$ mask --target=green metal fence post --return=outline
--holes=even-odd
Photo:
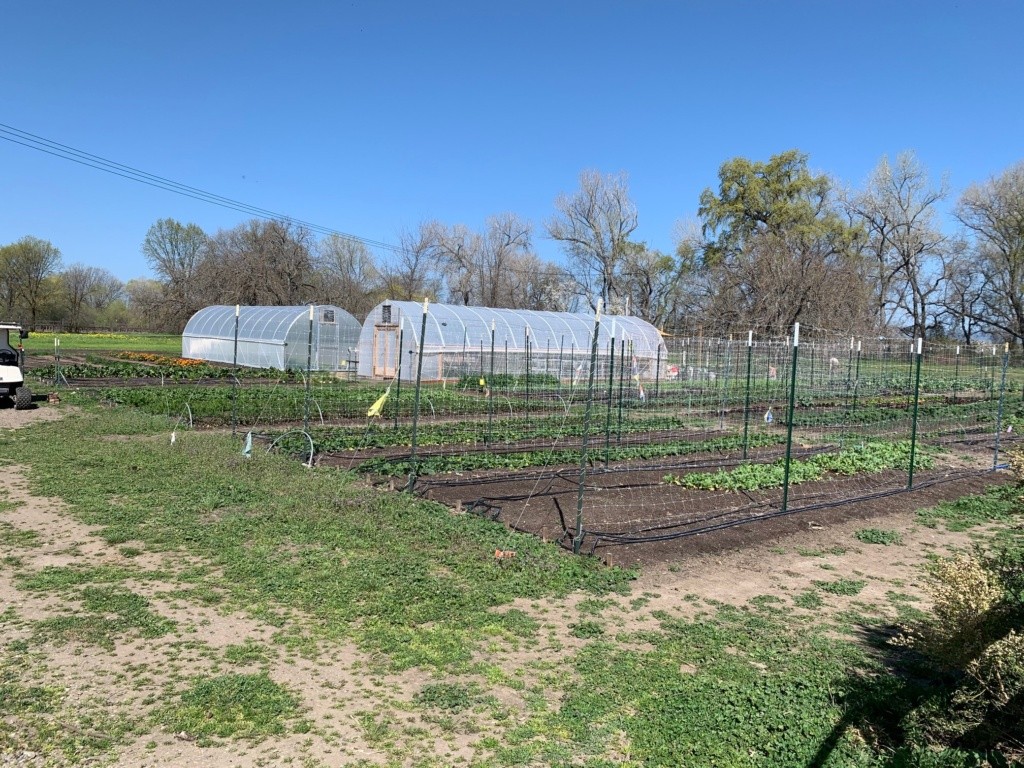
[[[915,376],[911,439],[910,458],[908,472],[908,489],[913,488],[913,480],[916,450],[917,431],[919,406],[919,396],[923,343],[923,339],[919,336],[916,341],[916,371]]]
[[[607,393],[605,434],[605,465],[607,466],[609,462],[610,446],[610,431],[613,402],[615,359],[615,338],[614,334],[609,341],[609,373]],[[612,334],[615,333],[615,323],[613,319],[612,324]]]
[[[960,345],[957,345],[955,352],[955,371],[952,394],[952,403],[957,404],[957,393],[959,381],[960,367],[961,360],[960,355]]]
[[[783,484],[782,512],[785,513],[788,509],[789,482],[791,463],[791,455],[793,428],[795,419],[795,403],[799,333],[799,321],[794,326],[792,341],[792,355],[790,381],[789,404],[786,447]]]
[[[238,365],[237,361],[238,355],[238,342],[239,328],[240,306],[236,304],[235,311],[234,334],[233,357],[233,367],[234,371],[232,393],[232,435],[235,435],[237,430],[237,407],[238,389],[239,381],[237,377],[238,369]]]
[[[561,334],[558,358],[558,371],[557,380],[558,378],[557,390],[559,394],[561,393],[562,381],[562,362],[564,346],[564,334]]]
[[[429,300],[425,298],[423,302],[423,312],[420,336],[412,419],[412,426],[410,456],[411,469],[408,481],[407,490],[411,492],[414,488],[417,477],[418,468],[416,451],[419,409],[421,393],[422,370],[425,345],[425,335],[427,323],[429,304]]]
[[[1000,447],[1000,441],[1002,426],[1002,418],[1005,399],[1007,370],[1009,361],[1009,344],[1005,343],[1001,376],[1001,384],[995,431],[995,439],[993,465],[993,469],[998,468],[998,463]]]
[[[307,344],[307,362],[305,388],[304,409],[304,431],[308,433],[309,429],[310,403],[311,376],[312,354],[312,348],[314,309],[314,305],[311,304],[309,310],[309,326]]]
[[[488,410],[488,446],[491,446],[493,442],[493,420],[494,414],[493,401],[494,379],[494,359],[495,337],[495,321],[492,319],[491,327],[490,370],[489,378],[487,382]]]
[[[859,390],[859,376],[861,361],[862,341],[857,341],[857,347],[855,369],[853,391],[852,411],[855,412],[857,408],[857,401]]]
[[[626,341],[624,337],[620,342],[619,386],[618,397],[617,424],[617,444],[621,444],[623,403],[624,389],[624,375],[627,363],[626,360]]]
[[[530,403],[530,388],[531,366],[531,349],[530,326],[526,324],[525,331],[525,366],[526,370],[525,391],[525,413],[527,420],[529,419]]]
[[[590,367],[588,378],[587,401],[584,413],[583,429],[580,454],[580,467],[577,500],[575,534],[573,540],[573,553],[579,555],[583,539],[583,506],[584,500],[590,420],[594,395],[594,386],[602,304],[599,300],[596,312],[591,346]]]
[[[656,355],[655,381],[654,392],[654,398],[657,399],[660,391],[660,374],[661,352],[661,343],[659,339]]]
[[[404,339],[404,316],[399,330],[398,343],[396,354],[397,358],[395,375],[396,379],[396,392],[394,414],[394,429],[397,429],[400,412],[401,402],[400,396],[401,390],[401,379],[403,356],[404,349],[403,345]]]
[[[751,329],[748,333],[747,351],[746,388],[745,394],[744,417],[743,446],[743,459],[747,459],[748,455],[748,437],[750,408],[751,386],[752,362],[752,353],[753,347],[752,343],[753,333]]]

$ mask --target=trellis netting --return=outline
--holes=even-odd
[[[368,378],[416,380],[420,349],[423,349],[421,380],[429,382],[460,380],[466,377],[493,378],[499,383],[510,378],[522,380],[527,376],[568,385],[581,381],[589,371],[591,341],[595,316],[586,314],[432,304],[428,307],[424,326],[424,304],[408,301],[387,301],[376,306],[363,323],[358,345],[359,375]],[[657,367],[668,353],[657,328],[640,318],[628,316],[604,316],[599,331],[599,364],[605,364],[613,337],[620,344],[625,342],[634,376],[649,382],[657,378]]]
[[[1024,357],[1002,344],[960,345],[828,333],[819,330],[779,337],[753,332],[730,338],[659,333],[653,353],[638,333],[627,339],[624,318],[587,318],[578,334],[540,336],[536,319],[529,320],[530,344],[525,344],[526,324],[500,326],[498,317],[477,309],[476,324],[429,306],[420,385],[414,382],[423,319],[422,305],[392,302],[390,319],[379,306],[371,315],[370,330],[386,325],[392,366],[349,381],[326,375],[240,376],[236,387],[154,388],[151,406],[175,416],[184,408],[198,424],[231,424],[274,440],[301,424],[306,433],[295,451],[316,452],[318,460],[381,478],[445,504],[621,562],[687,537],[799,513],[825,515],[827,509],[856,502],[884,506],[887,498],[906,490],[955,481],[1000,469],[1024,429]],[[428,353],[431,332],[440,336],[454,328],[454,338]],[[417,344],[410,355],[405,335]]]
[[[231,306],[217,305],[198,310],[187,323],[182,336],[182,357],[259,368],[273,368],[281,370],[305,370],[308,363],[313,371],[354,371],[356,350],[361,326],[353,316],[342,308],[331,305],[280,306]]]

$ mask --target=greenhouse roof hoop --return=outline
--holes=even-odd
[[[451,349],[490,342],[492,322],[495,329],[495,340],[501,343],[509,342],[512,348],[524,348],[527,335],[531,338],[531,346],[540,349],[549,344],[555,348],[565,345],[579,349],[588,348],[595,323],[595,316],[590,314],[477,307],[443,304],[429,304],[426,344]],[[613,338],[632,342],[634,353],[654,356],[663,343],[660,332],[651,324],[637,317],[613,315],[604,315],[601,320],[598,343],[603,347]],[[390,301],[379,306],[391,305],[392,313],[408,321],[413,341],[418,345],[423,309],[422,303],[411,301]]]
[[[238,306],[238,338],[242,340],[284,345],[287,339],[289,329],[298,321],[308,317],[311,306],[319,316],[324,311],[335,312],[335,322],[344,322],[343,317],[337,317],[338,312],[351,317],[346,311],[333,305],[297,305],[293,306]],[[214,305],[197,311],[187,323],[182,336],[212,338],[230,340],[234,339],[236,306]],[[358,327],[358,321],[352,318],[352,323]]]

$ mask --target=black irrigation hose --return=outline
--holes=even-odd
[[[598,545],[607,542],[612,545],[625,545],[637,543],[652,543],[685,538],[748,524],[804,512],[835,508],[846,504],[888,497],[922,489],[968,477],[981,476],[996,470],[988,469],[977,471],[968,471],[919,483],[912,490],[904,487],[830,502],[825,502],[788,509],[784,511],[780,509],[772,513],[739,520],[731,521],[675,533],[649,537],[637,537],[630,534],[600,534],[594,531],[584,531],[585,535],[589,533],[597,537],[590,549],[590,554],[594,554]],[[727,515],[736,512],[732,509]]]

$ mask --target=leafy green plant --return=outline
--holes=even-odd
[[[571,636],[583,639],[590,639],[600,637],[606,632],[600,623],[592,621],[582,621],[577,623],[569,625]]]
[[[841,578],[837,580],[829,582],[821,581],[813,581],[814,585],[821,591],[831,594],[842,596],[854,596],[860,593],[866,585],[867,581]]]
[[[789,479],[791,484],[796,484],[821,479],[825,472],[847,475],[882,471],[888,469],[904,469],[909,466],[910,442],[904,441],[896,443],[870,442],[863,446],[832,453],[819,454],[808,459],[791,461]],[[665,476],[664,482],[686,488],[710,490],[751,491],[782,486],[785,474],[785,459],[768,464],[743,464],[734,469]],[[923,450],[915,458],[915,468],[929,468],[934,461]]]
[[[231,674],[197,681],[180,695],[179,701],[156,711],[155,720],[175,732],[184,732],[193,736],[211,736],[245,738],[258,738],[285,732],[289,722],[298,713],[298,699],[282,686],[274,682],[265,674]]]
[[[413,697],[413,701],[427,708],[444,710],[455,713],[463,711],[471,707],[479,698],[479,686],[456,683],[436,683],[424,685]]]
[[[856,531],[854,535],[860,541],[864,543],[888,546],[902,544],[902,536],[896,531],[884,529],[869,528]]]

